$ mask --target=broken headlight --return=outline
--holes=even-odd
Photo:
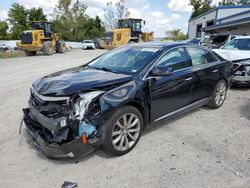
[[[75,101],[74,106],[74,112],[75,116],[77,119],[82,120],[84,118],[85,114],[86,113],[91,102],[97,97],[103,93],[105,92],[103,91],[91,91],[93,92],[83,93],[85,94],[80,94],[78,99]]]

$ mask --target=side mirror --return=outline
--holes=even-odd
[[[173,72],[173,68],[171,67],[166,68],[168,67],[155,67],[151,72],[152,75],[155,76],[167,76],[172,74]]]

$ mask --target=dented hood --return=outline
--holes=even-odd
[[[213,51],[214,51],[219,55],[225,59],[231,61],[233,61],[245,59],[250,59],[250,51],[246,50],[233,50],[217,49],[213,49]]]
[[[114,73],[106,71],[93,69],[85,67],[79,67],[70,69],[54,73],[44,77],[34,82],[31,86],[41,95],[60,96],[71,95],[77,92],[92,89],[102,88],[106,86],[109,86],[131,80],[132,76],[131,75],[121,74]]]

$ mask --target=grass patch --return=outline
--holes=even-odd
[[[10,51],[0,52],[0,58],[6,59],[7,58],[20,57],[25,56],[25,53],[23,51],[19,50],[13,50],[15,51]]]

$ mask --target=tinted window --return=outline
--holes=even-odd
[[[174,70],[176,70],[188,67],[188,57],[184,48],[178,48],[174,49],[165,54],[159,61],[156,66],[157,67],[170,67]]]
[[[203,49],[199,48],[191,47],[187,47],[187,50],[191,58],[193,66],[207,63],[210,62],[207,59],[207,54]]]
[[[89,67],[97,69],[104,69],[116,72],[128,74],[132,74],[136,72],[141,69],[151,61],[156,53],[160,50],[159,48],[141,47],[131,47],[125,46],[127,47],[122,47],[111,51],[105,54],[93,61],[89,64]]]
[[[206,56],[208,63],[219,61],[218,60],[214,54],[208,51],[206,52],[207,54]]]
[[[223,47],[223,49],[227,49],[231,50],[229,49],[235,50],[233,49],[244,50],[250,50],[250,39],[246,38],[247,39],[241,38],[243,39],[234,39],[232,40]]]

